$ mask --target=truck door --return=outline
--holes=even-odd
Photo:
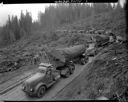
[[[53,82],[53,80],[51,70],[48,70],[46,74],[46,81],[47,85],[48,85]]]

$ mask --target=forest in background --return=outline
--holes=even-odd
[[[90,20],[95,18],[96,15],[104,13],[110,13],[110,16],[114,17],[113,16],[114,13],[118,13],[120,10],[120,12],[124,10],[124,8],[121,8],[120,4],[118,3],[116,7],[112,7],[110,3],[93,3],[93,6],[90,5],[85,3],[79,4],[81,3],[72,3],[66,4],[68,3],[61,3],[63,4],[50,5],[50,6],[46,8],[44,13],[40,12],[39,11],[38,17],[38,21],[34,22],[32,22],[32,17],[30,12],[26,11],[26,14],[23,14],[21,10],[21,12],[20,19],[17,18],[17,16],[11,16],[13,17],[8,16],[8,19],[7,24],[0,28],[0,46],[5,46],[13,43],[21,39],[22,38],[28,38],[36,31],[54,31],[56,28],[66,24],[70,24],[76,21],[88,18],[90,18]],[[45,38],[49,37],[54,40],[55,34],[53,33],[45,33]]]

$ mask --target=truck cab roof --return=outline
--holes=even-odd
[[[49,63],[40,63],[39,66],[49,67],[53,65]]]
[[[50,69],[52,68],[52,64],[46,63],[40,63],[38,68],[39,70],[37,71],[45,73]]]

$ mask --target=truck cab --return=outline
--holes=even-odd
[[[95,56],[97,54],[97,50],[95,49],[98,49],[94,46],[96,46],[95,43],[91,43],[90,45],[86,50],[87,57],[88,56]]]
[[[23,82],[22,86],[22,90],[30,96],[34,96],[41,97],[43,96],[47,88],[48,88],[54,84],[60,77],[60,75],[58,71],[54,68],[52,64],[44,63],[40,63],[42,64],[39,64],[38,70],[34,75]]]

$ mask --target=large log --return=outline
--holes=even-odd
[[[51,58],[49,58],[51,62],[52,62],[58,66],[63,66],[65,63],[66,62],[71,60],[75,58],[76,58],[84,53],[86,49],[85,45],[78,45],[71,47],[67,48],[63,48],[53,49],[49,52],[49,57]]]
[[[65,55],[63,56],[67,59],[65,60],[69,60],[79,56],[83,53],[84,53],[86,49],[85,45],[77,45],[72,47],[66,48],[64,48],[56,49],[61,52],[62,55]]]
[[[97,36],[95,37],[97,45],[103,45],[109,42],[109,37],[107,36],[101,35],[103,36],[99,35],[101,36]]]

